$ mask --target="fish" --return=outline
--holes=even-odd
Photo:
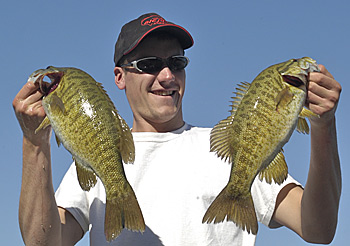
[[[313,72],[320,72],[319,68],[315,60],[309,57],[305,57],[297,59],[293,59],[270,66],[262,71],[251,83],[241,82],[235,92],[230,111],[231,115],[214,126],[210,133],[210,151],[215,153],[221,159],[231,164],[230,178],[227,184],[210,205],[203,216],[202,223],[219,223],[225,220],[234,222],[238,227],[247,232],[256,235],[258,230],[258,224],[251,192],[251,186],[256,177],[270,184],[274,182],[280,184],[287,179],[288,169],[283,152],[283,147],[289,140],[294,130],[305,134],[309,134],[309,127],[306,118],[318,116],[305,107],[308,84],[308,73]]]
[[[87,73],[78,68],[70,67],[58,67],[50,66],[45,69],[38,69],[29,76],[28,80],[39,85],[39,89],[43,94],[42,103],[46,116],[36,130],[36,132],[51,125],[55,133],[58,145],[62,144],[70,152],[75,163],[79,184],[84,191],[89,191],[97,182],[96,175],[102,181],[106,192],[106,202],[104,231],[107,242],[116,239],[124,227],[133,231],[145,232],[145,224],[143,215],[135,194],[126,177],[123,167],[123,163],[133,163],[135,158],[135,149],[132,135],[130,129],[125,121],[119,114],[113,103],[104,89],[101,83],[97,82]],[[43,81],[49,78],[49,82]]]

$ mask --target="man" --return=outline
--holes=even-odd
[[[132,129],[136,151],[136,159],[133,165],[124,165],[127,177],[135,191],[146,222],[146,230],[143,234],[124,230],[110,245],[254,245],[255,236],[239,229],[231,221],[217,224],[201,224],[202,218],[207,208],[226,183],[231,168],[209,152],[209,129],[190,126],[184,122],[182,112],[182,99],[184,95],[187,59],[183,51],[193,45],[192,37],[184,28],[166,21],[158,15],[153,13],[143,15],[127,24],[122,29],[116,44],[115,55],[115,81],[118,88],[124,90],[133,113],[133,125]],[[55,196],[52,185],[50,151],[50,127],[33,134],[45,115],[41,102],[42,94],[38,91],[38,86],[28,82],[15,97],[13,104],[19,122],[23,132],[23,171],[19,213],[19,220],[23,239],[27,245],[41,244],[46,245],[72,245],[81,239],[84,233],[89,229],[91,245],[106,245],[103,231],[105,200],[105,191],[100,181],[88,192],[83,192],[79,186],[73,164],[64,178]],[[341,90],[340,85],[324,67],[320,65],[321,72],[309,74],[308,107],[321,118],[311,118],[311,152],[309,177],[303,190],[291,176],[281,185],[270,184],[255,179],[252,190],[257,216],[260,222],[271,227],[285,225],[309,242],[328,243],[333,239],[336,227],[341,185],[340,167],[337,149],[335,121],[335,113]]]

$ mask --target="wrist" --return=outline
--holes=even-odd
[[[47,128],[49,129],[42,130],[36,133],[33,132],[28,134],[24,133],[23,134],[23,144],[39,147],[48,146],[50,145],[51,131],[51,127]]]
[[[45,149],[50,149],[50,136],[45,136],[47,137],[40,136],[42,137],[37,136],[34,138],[23,135],[23,150],[27,149],[31,151],[32,152],[36,152],[41,151]]]
[[[29,139],[24,136],[23,139],[23,147],[22,151],[23,163],[23,174],[27,173],[31,176],[33,175],[33,171],[37,173],[35,174],[40,176],[41,170],[50,170],[51,149],[50,142],[51,141],[39,141],[39,143],[33,142],[33,140]]]
[[[333,128],[335,128],[335,116],[334,116],[331,118],[323,118],[322,116],[320,117],[314,117],[310,118],[310,121],[311,129],[318,130],[327,130]]]

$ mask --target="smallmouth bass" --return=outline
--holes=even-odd
[[[106,190],[105,229],[106,240],[110,241],[116,238],[124,227],[131,230],[144,232],[145,224],[142,213],[134,192],[126,178],[123,167],[123,163],[133,163],[135,156],[134,144],[131,132],[127,124],[117,111],[114,105],[100,83],[96,82],[90,75],[79,69],[70,67],[55,68],[51,66],[46,69],[40,69],[30,74],[29,81],[39,84],[40,90],[44,95],[42,102],[46,116],[36,131],[51,125],[55,133],[58,144],[62,143],[65,148],[71,153],[76,166],[78,180],[82,189],[88,192],[97,182],[96,175],[100,178]],[[44,82],[44,77],[50,78],[51,82]]]
[[[258,228],[256,215],[251,193],[251,186],[256,176],[261,180],[265,179],[267,183],[273,182],[280,184],[287,178],[288,168],[283,155],[282,147],[287,143],[295,128],[301,133],[309,133],[309,128],[305,117],[317,116],[303,106],[307,97],[308,79],[308,73],[319,71],[316,61],[308,57],[293,59],[271,66],[264,70],[254,79],[252,83],[242,82],[236,92],[232,104],[231,114],[228,118],[221,121],[212,129],[210,137],[211,152],[216,152],[217,156],[232,164],[229,182],[208,208],[201,223],[218,223],[225,220],[232,221],[239,227],[249,233],[257,234]]]

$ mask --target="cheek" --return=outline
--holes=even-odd
[[[179,76],[180,86],[182,93],[181,93],[183,97],[185,91],[185,87],[186,83],[185,84],[186,79],[186,75],[184,71],[183,74]]]
[[[137,92],[139,91],[134,88],[130,86],[126,86],[125,91],[127,97],[130,104],[132,104],[134,102],[139,101],[141,96],[140,93]]]
[[[144,88],[142,81],[138,81],[134,80],[135,81],[127,81],[130,83],[126,83],[125,90],[126,95],[128,100],[131,107],[135,106],[139,107],[143,105],[144,103],[144,99],[146,95],[147,91],[146,88]]]

